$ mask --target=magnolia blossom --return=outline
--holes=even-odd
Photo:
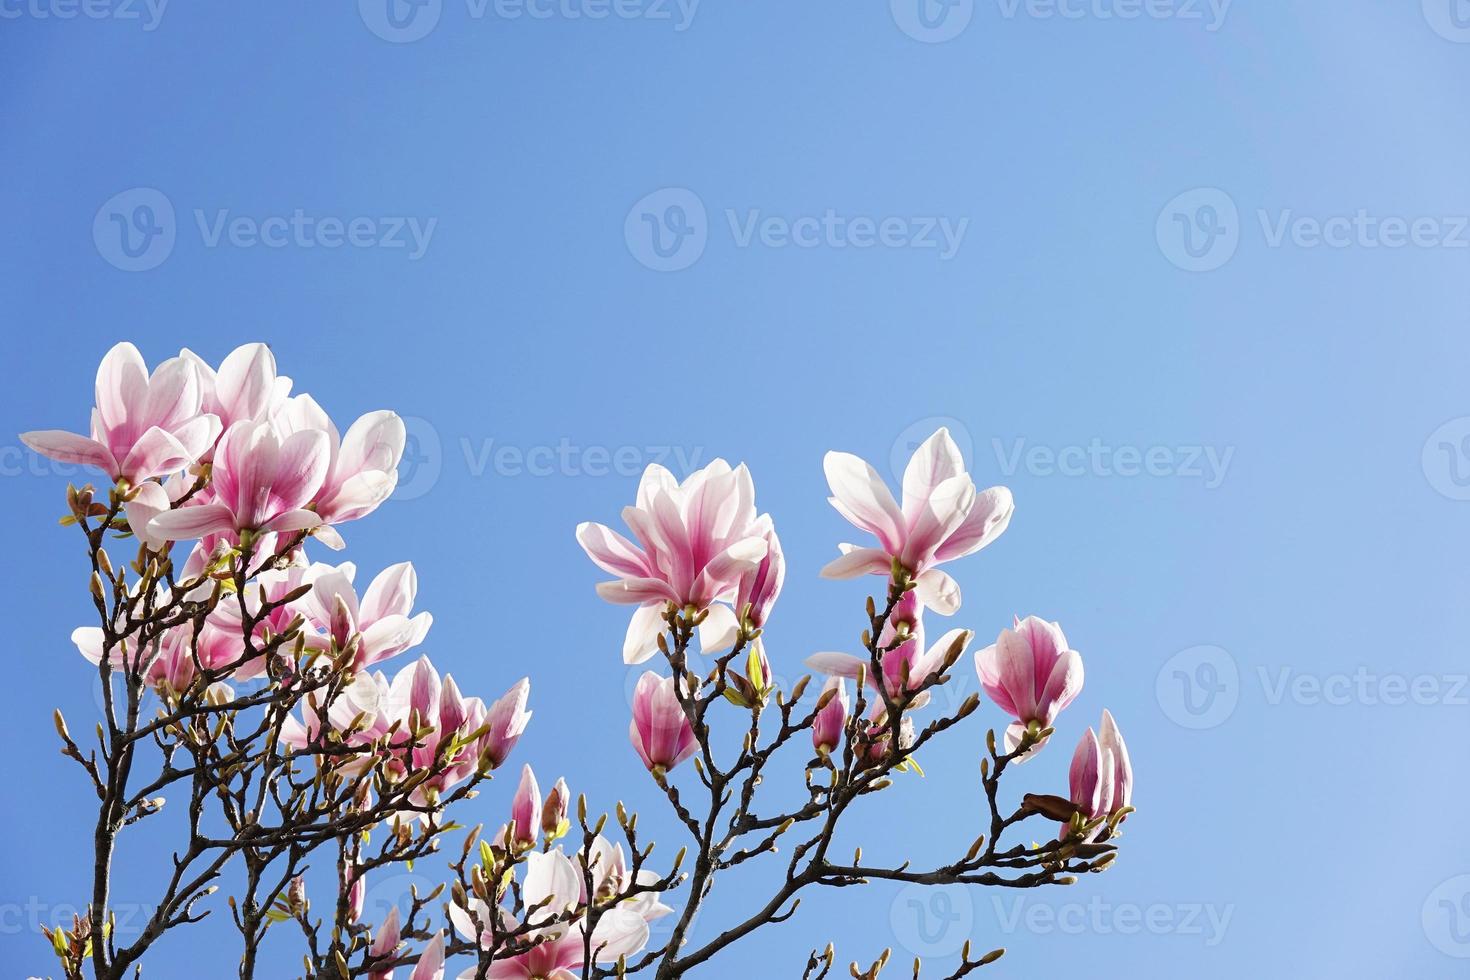
[[[901,508],[874,467],[854,455],[830,451],[823,461],[834,507],[855,526],[878,537],[879,547],[840,546],[843,555],[822,569],[824,578],[849,578],[864,574],[890,575],[895,560],[916,580],[920,602],[943,615],[950,615],[960,607],[960,587],[937,565],[976,552],[993,541],[1006,529],[1014,509],[1010,490],[998,486],[977,493],[959,450],[946,429],[941,428],[915,451],[902,476],[903,502]]]
[[[489,707],[484,723],[489,727],[481,745],[490,768],[497,768],[502,765],[519,740],[532,716],[532,712],[527,710],[530,683],[528,678],[523,678],[504,695]]]
[[[577,980],[585,963],[588,944],[587,918],[577,914],[589,904],[583,867],[590,871],[596,899],[605,901],[625,890],[627,871],[620,847],[611,846],[599,836],[588,853],[579,853],[576,861],[559,849],[527,854],[521,896],[537,946],[517,956],[495,959],[485,976],[489,980]],[[645,947],[650,936],[648,923],[673,911],[649,892],[604,909],[589,939],[594,961],[599,964],[616,963],[620,957],[632,957]],[[493,938],[487,926],[493,915],[507,921],[510,917],[502,910],[492,910],[480,899],[471,899],[471,911],[451,903],[449,914],[460,934],[487,945]],[[657,875],[642,870],[637,883],[650,884],[657,880]],[[464,980],[478,976],[473,966],[459,976]]]
[[[673,769],[696,751],[697,745],[691,723],[676,694],[674,678],[663,678],[649,670],[640,677],[634,693],[633,716],[629,731],[632,744],[647,768],[655,772]]]
[[[1006,730],[1005,741],[1008,751],[1014,751],[1028,726],[1034,725],[1041,729],[1050,728],[1060,712],[1071,703],[1082,689],[1084,674],[1081,656],[1068,648],[1066,639],[1059,625],[1031,616],[1015,622],[1015,629],[1002,629],[996,644],[978,652],[975,660],[980,682],[987,695],[1004,711],[1016,719]],[[1043,740],[1033,745],[1033,750],[1044,744]]]
[[[147,532],[156,537],[178,540],[218,533],[298,531],[313,528],[322,522],[318,513],[305,507],[321,488],[329,463],[328,436],[320,430],[302,430],[282,439],[269,422],[239,421],[225,432],[216,448],[211,473],[211,501],[163,512],[151,520]]]
[[[369,585],[360,602],[354,587],[355,564],[348,562],[334,568],[326,565],[313,566],[312,590],[300,604],[300,612],[323,633],[308,639],[309,645],[336,652],[346,650],[356,643],[353,670],[360,670],[390,658],[421,643],[432,623],[431,613],[423,612],[410,618],[417,590],[417,577],[411,562],[403,562],[385,568]]]
[[[817,713],[812,726],[813,745],[818,754],[825,756],[837,748],[843,736],[850,704],[844,680],[836,676],[828,678],[821,697],[826,698],[829,691],[834,692]]]
[[[947,657],[957,642],[962,650],[973,636],[968,630],[952,629],[931,646],[924,647],[923,609],[913,589],[900,599],[880,633],[878,644],[880,650],[883,685],[890,697],[898,697],[906,691],[914,691],[943,669]],[[878,690],[878,678],[873,676],[870,659],[843,653],[822,652],[807,658],[806,665],[829,676],[853,679],[864,678],[874,690]],[[912,707],[922,707],[927,701],[927,691],[913,700]],[[898,645],[891,650],[886,649],[897,641]]]
[[[1133,773],[1126,746],[1111,713],[1104,709],[1099,735],[1090,727],[1078,742],[1069,772],[1070,800],[1077,805],[1084,818],[1091,820],[1109,816],[1131,805]]]
[[[522,847],[533,847],[537,841],[542,798],[538,783],[530,765],[524,765],[520,782],[512,800],[511,817],[507,838],[510,843]]]
[[[140,352],[129,342],[115,345],[103,358],[96,377],[96,404],[91,417],[90,437],[61,430],[32,431],[21,435],[23,442],[38,453],[60,461],[98,467],[115,480],[131,484],[172,473],[200,459],[211,447],[222,429],[219,418],[204,411],[202,385],[195,364],[183,358],[172,358],[159,365],[150,375]]]
[[[654,463],[644,471],[634,506],[624,508],[622,516],[637,540],[636,544],[605,525],[585,522],[577,527],[577,539],[594,563],[617,578],[597,585],[599,595],[611,602],[639,606],[630,623],[623,649],[625,663],[642,663],[654,652],[667,605],[708,613],[700,628],[702,645],[711,651],[725,646],[735,627],[735,611],[714,603],[734,601],[743,575],[754,572],[769,550],[770,520],[756,516],[754,487],[745,465],[733,469],[719,458],[679,483],[667,469]],[[771,581],[779,588],[779,569]]]

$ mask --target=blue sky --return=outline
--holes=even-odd
[[[600,603],[572,530],[583,519],[614,522],[646,462],[747,461],[792,567],[767,642],[778,673],[792,677],[807,654],[857,642],[865,583],[824,583],[815,573],[851,531],[826,504],[820,457],[833,447],[864,455],[882,470],[937,424],[951,425],[980,483],[1011,486],[1018,513],[999,543],[953,568],[966,600],[956,620],[988,641],[1015,612],[1059,620],[1088,663],[1087,689],[1062,721],[1061,745],[1015,775],[1011,792],[1059,790],[1073,738],[1110,707],[1135,760],[1138,806],[1116,868],[1063,891],[918,895],[884,885],[808,897],[799,915],[706,970],[705,977],[797,976],[808,950],[833,939],[841,957],[951,960],[961,941],[1010,949],[987,977],[1093,967],[1106,975],[1458,977],[1470,955],[1470,854],[1455,818],[1467,808],[1466,547],[1470,532],[1470,334],[1467,323],[1470,11],[1461,0],[1362,4],[1104,0],[841,3],[450,0],[222,9],[118,0],[0,0],[0,143],[4,316],[14,367],[0,397],[10,567],[3,592],[12,671],[0,697],[11,761],[0,855],[0,961],[8,975],[45,974],[55,962],[36,930],[84,901],[91,805],[79,774],[54,752],[53,706],[84,730],[96,683],[66,638],[86,613],[82,556],[56,523],[68,475],[22,451],[14,432],[85,425],[96,361],[118,339],[134,340],[152,363],[186,345],[213,359],[255,338],[339,419],[386,407],[408,417],[413,443],[398,499],[349,530],[350,556],[368,571],[411,558],[435,624],[424,649],[468,691],[495,695],[529,672],[536,716],[517,756],[606,808],[625,798],[674,853],[676,836],[624,736],[632,674],[618,659],[626,612]],[[963,851],[979,826],[977,759],[994,707],[922,760],[929,775],[858,814],[844,841],[930,866]],[[182,980],[232,972],[223,913],[163,944],[147,975]],[[119,858],[119,902],[144,905],[168,851],[163,822],[139,827]],[[714,935],[767,880],[758,872],[717,891],[695,934]],[[268,977],[288,976],[300,953],[284,936],[270,946]],[[512,787],[500,780],[472,819],[499,820]]]

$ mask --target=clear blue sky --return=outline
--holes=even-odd
[[[759,2],[688,4],[567,0],[554,7],[444,0],[389,12],[383,2],[256,5],[254,10],[96,0],[86,17],[66,0],[0,0],[3,317],[13,365],[0,395],[8,565],[3,593],[9,672],[0,694],[9,761],[0,856],[0,962],[7,976],[45,975],[55,961],[33,928],[85,900],[91,803],[80,774],[54,752],[53,705],[85,731],[96,684],[66,638],[87,612],[77,541],[56,527],[66,478],[17,448],[21,429],[84,425],[96,361],[115,340],[133,339],[152,362],[186,344],[213,359],[254,338],[340,419],[385,406],[411,418],[418,460],[394,503],[348,530],[351,557],[366,571],[411,558],[435,624],[424,649],[473,693],[496,694],[530,672],[536,716],[517,756],[604,805],[638,803],[667,860],[679,846],[624,735],[631,674],[618,660],[626,611],[601,604],[572,530],[581,519],[615,520],[642,464],[663,455],[747,461],[792,567],[768,640],[777,671],[790,677],[813,650],[851,648],[861,626],[862,584],[821,582],[815,572],[852,533],[825,501],[821,454],[841,447],[890,470],[894,448],[949,418],[981,483],[1012,486],[1018,513],[998,544],[953,568],[966,593],[958,620],[989,640],[1014,612],[1058,619],[1087,659],[1088,681],[1053,750],[1018,775],[1012,791],[1062,789],[1072,739],[1111,707],[1133,751],[1138,804],[1116,869],[1065,891],[944,895],[925,904],[889,885],[810,897],[794,922],[765,932],[705,976],[797,976],[808,949],[834,939],[842,957],[951,957],[963,937],[1011,951],[986,977],[1090,969],[1100,976],[1463,976],[1470,950],[1465,688],[1470,386],[1467,318],[1470,20],[1448,0],[1355,3],[1069,0],[1064,4]],[[928,778],[861,814],[846,841],[927,866],[963,850],[978,827],[980,724],[925,757]],[[184,980],[232,973],[222,902],[215,920],[167,941],[145,975]],[[162,821],[131,836],[119,860],[119,902],[145,902],[165,854]],[[712,935],[762,877],[718,891],[697,932]],[[497,782],[471,820],[498,821],[512,787]],[[270,948],[270,980],[300,961],[285,937]]]

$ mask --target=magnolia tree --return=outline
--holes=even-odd
[[[760,929],[788,920],[805,890],[875,881],[1026,888],[1067,883],[1110,865],[1133,785],[1128,753],[1111,714],[1083,735],[1072,759],[1069,793],[1001,802],[1001,776],[1043,749],[1083,682],[1083,664],[1056,624],[1029,616],[972,656],[982,689],[1009,724],[986,735],[979,768],[989,813],[961,836],[954,861],[925,871],[834,851],[844,816],[915,771],[920,750],[978,712],[979,695],[939,711],[973,634],[956,628],[927,643],[924,617],[958,612],[961,589],[941,566],[980,550],[1005,531],[1013,510],[1008,489],[977,491],[948,432],[937,431],[908,462],[899,503],[871,466],[850,454],[829,453],[824,463],[835,509],[875,541],[850,545],[821,574],[838,580],[873,575],[880,585],[867,601],[860,654],[818,653],[806,662],[819,676],[781,688],[763,646],[786,571],[773,520],[757,511],[750,473],[719,460],[683,480],[650,465],[623,516],[632,538],[594,522],[577,527],[577,541],[610,579],[596,588],[605,600],[634,607],[621,652],[627,664],[658,663],[637,681],[629,728],[630,747],[689,838],[661,865],[622,802],[600,817],[560,779],[544,794],[530,765],[521,767],[510,797],[486,811],[477,794],[505,765],[531,717],[527,678],[490,701],[466,694],[425,656],[385,674],[381,666],[423,644],[432,618],[415,610],[416,576],[408,562],[385,568],[362,588],[354,564],[316,561],[314,548],[343,549],[341,526],[372,513],[392,492],[405,437],[401,420],[386,410],[362,416],[342,433],[310,395],[293,393],[264,344],[239,347],[215,369],[187,349],[149,371],[138,350],[119,343],[100,364],[89,436],[44,430],[22,436],[37,453],[100,470],[99,486],[68,487],[65,525],[77,527],[85,549],[95,621],[71,637],[101,679],[101,721],[75,736],[58,710],[54,719],[63,750],[95,790],[94,869],[87,913],[47,932],[66,979],[140,977],[144,959],[166,934],[225,910],[239,936],[238,976],[256,977],[264,942],[298,945],[309,978],[569,980],[641,974],[665,980],[693,972]],[[172,810],[180,831],[146,922],[122,936],[112,907],[113,859],[132,826]],[[724,872],[759,860],[778,862],[777,884],[721,929],[694,934],[693,921]],[[425,894],[413,888],[378,922],[364,917],[367,883],[416,862],[442,870],[444,882]],[[1004,843],[1006,832],[1032,817],[1060,824],[1044,843]],[[816,980],[835,968],[830,943],[789,971]],[[332,867],[336,887],[308,898],[305,873]],[[967,944],[953,979],[996,960],[1003,950],[973,955]],[[877,977],[888,951],[850,968],[853,977]],[[655,942],[648,923],[667,915],[672,928]],[[771,801],[779,755],[790,778]]]

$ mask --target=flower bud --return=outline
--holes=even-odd
[[[821,706],[817,711],[812,728],[813,745],[818,753],[825,756],[836,748],[841,742],[849,709],[849,701],[844,680],[839,677],[830,677],[820,698]]]
[[[569,789],[564,778],[559,778],[546,798],[541,814],[541,829],[549,840],[556,840],[565,834],[569,828],[568,812],[570,798]]]
[[[527,848],[535,846],[538,835],[538,827],[537,822],[542,812],[542,798],[536,778],[530,766],[526,765],[523,770],[520,782],[512,802],[512,819],[510,829],[510,840],[516,846]]]

